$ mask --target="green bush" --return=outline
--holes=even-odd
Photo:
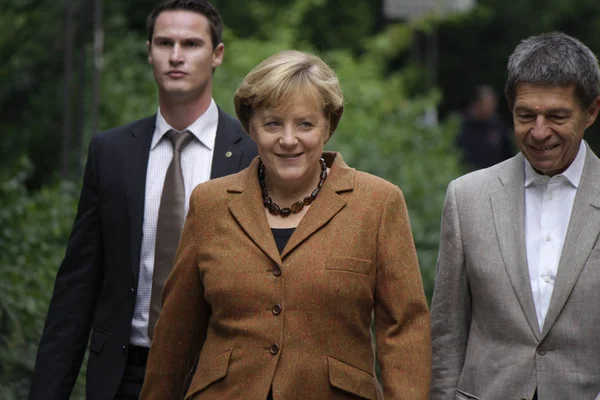
[[[31,172],[31,166],[25,158],[21,158],[13,170],[0,171],[0,277],[0,362],[0,398],[7,400],[14,399],[25,399],[27,395],[39,340],[53,286],[56,271],[61,260],[74,215],[77,189],[73,183],[63,182],[32,193],[28,192],[23,183]]]
[[[233,113],[233,94],[244,75],[266,57],[280,50],[298,49],[316,53],[332,65],[339,75],[345,98],[345,112],[338,130],[327,145],[327,149],[340,151],[350,166],[382,177],[398,185],[405,194],[427,296],[432,293],[438,244],[441,211],[448,182],[461,173],[457,153],[453,145],[458,126],[454,119],[440,125],[427,123],[425,117],[440,102],[441,94],[434,90],[415,96],[409,89],[415,87],[415,67],[392,72],[388,67],[399,55],[405,54],[411,42],[414,28],[408,25],[392,25],[383,33],[352,47],[362,48],[358,53],[347,49],[320,52],[302,38],[302,16],[311,10],[313,0],[297,0],[269,26],[269,39],[246,38],[236,37],[231,29],[225,31],[226,52],[224,62],[214,75],[213,94],[216,101],[226,112]],[[70,182],[60,182],[32,193],[23,185],[32,168],[24,158],[13,169],[0,171],[0,321],[0,398],[9,400],[26,398],[40,335],[57,270],[63,255],[75,212],[79,186]],[[120,21],[110,21],[118,32],[107,38],[101,94],[100,130],[114,127],[156,113],[157,99],[151,69],[146,63],[145,37],[137,33],[118,28]],[[83,399],[83,380],[79,379],[72,399]]]

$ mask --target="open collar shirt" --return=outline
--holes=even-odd
[[[536,172],[525,158],[525,220],[526,249],[530,281],[539,327],[542,332],[544,322],[549,306],[556,279],[559,264],[577,189],[580,183],[585,161],[586,147],[582,140],[577,156],[568,168],[563,173],[550,177]]]

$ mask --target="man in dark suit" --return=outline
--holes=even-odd
[[[86,391],[89,400],[137,399],[143,382],[146,360],[156,316],[160,309],[160,290],[170,269],[191,190],[199,183],[236,172],[246,167],[257,154],[255,146],[236,120],[221,111],[212,100],[212,72],[223,60],[222,22],[218,12],[205,0],[168,0],[156,7],[148,17],[148,56],[159,90],[159,107],[156,115],[95,135],[91,142],[77,214],[64,259],[59,269],[40,345],[29,399],[62,400],[69,398],[78,375],[91,332]]]

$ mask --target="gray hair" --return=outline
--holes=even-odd
[[[589,48],[576,39],[561,32],[551,32],[527,38],[520,43],[509,58],[508,67],[508,76],[505,88],[505,94],[510,108],[513,108],[516,95],[516,88],[519,83],[525,83],[558,86],[575,85],[575,96],[585,108],[600,94],[600,70],[597,58]]]

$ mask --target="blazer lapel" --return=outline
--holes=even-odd
[[[231,193],[237,193],[230,200],[228,204],[230,211],[245,232],[262,251],[277,264],[281,264],[281,258],[273,237],[265,214],[261,192],[257,176],[258,162],[258,158],[253,160],[248,169],[237,175],[240,178],[226,190]]]
[[[586,161],[580,183],[575,198],[558,268],[555,287],[553,291],[551,300],[544,324],[543,337],[547,334],[556,320],[568,298],[587,260],[600,232],[600,161],[594,154],[591,149],[587,147]]]
[[[213,179],[231,174],[239,171],[239,167],[243,152],[243,148],[239,144],[242,133],[238,123],[226,114],[219,108],[219,116],[212,161],[211,172],[211,179]]]
[[[147,167],[151,142],[155,126],[156,115],[142,120],[134,124],[125,141],[124,151],[127,153],[124,159],[124,179],[126,199],[129,221],[131,266],[134,278],[134,284],[137,286],[139,271],[144,209],[145,203],[145,191]]]
[[[230,211],[245,232],[266,255],[276,263],[280,264],[283,258],[307,238],[323,226],[346,205],[346,201],[337,193],[353,189],[353,183],[355,170],[348,167],[338,153],[324,153],[327,162],[331,167],[331,172],[319,195],[294,232],[281,256],[277,248],[266,217],[262,200],[261,190],[257,178],[258,158],[252,161],[248,169],[238,175],[239,179],[230,186],[227,191],[234,194],[228,204]]]
[[[327,164],[331,165],[330,172],[330,178],[327,179],[320,192],[317,198],[305,215],[294,232],[281,255],[283,258],[314,233],[326,224],[341,210],[346,206],[346,200],[337,193],[352,190],[354,186],[354,178],[355,170],[347,166],[343,160],[341,155],[337,153],[327,152],[324,154]]]
[[[524,157],[520,154],[513,158],[499,176],[502,187],[490,195],[492,206],[494,223],[501,252],[508,275],[518,300],[534,335],[539,339],[540,334],[530,282],[526,253],[525,230],[524,169]]]

